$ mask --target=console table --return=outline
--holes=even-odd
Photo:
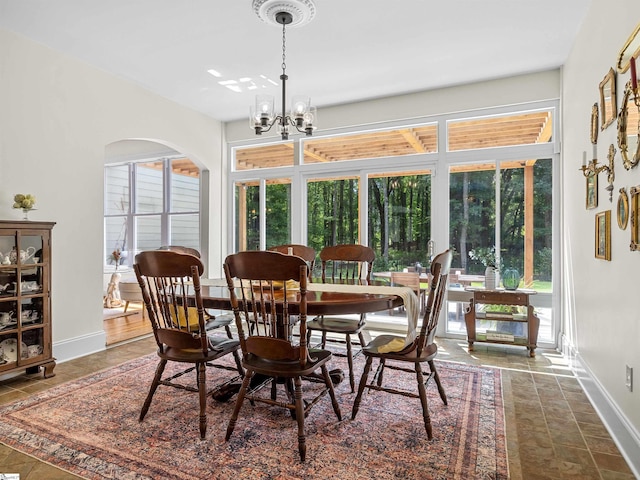
[[[537,293],[533,290],[489,290],[473,288],[466,288],[472,295],[465,317],[469,351],[473,351],[474,342],[485,342],[526,346],[531,357],[535,357],[539,327],[539,320],[530,301],[530,296]],[[477,332],[477,325],[480,321],[488,325],[483,332]]]

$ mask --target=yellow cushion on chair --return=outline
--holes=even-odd
[[[187,310],[188,320],[187,318],[189,330],[199,330],[199,321],[198,312],[196,307],[188,307]],[[185,314],[183,308],[178,308],[178,318],[177,323],[180,328],[187,328],[187,323],[185,320]],[[170,315],[173,322],[176,323],[176,316],[175,312],[172,308],[170,311]]]

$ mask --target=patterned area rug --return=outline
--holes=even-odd
[[[447,393],[449,406],[443,405],[432,382],[427,388],[434,435],[432,442],[427,440],[418,399],[377,392],[365,393],[356,420],[349,418],[354,397],[345,381],[336,389],[344,421],[338,422],[326,396],[312,409],[306,421],[307,459],[303,465],[298,459],[296,425],[287,411],[266,405],[245,403],[231,439],[225,443],[224,436],[235,398],[227,404],[208,399],[208,429],[206,441],[199,441],[197,394],[160,386],[145,420],[138,423],[138,415],[154,372],[157,357],[153,354],[51,389],[0,409],[0,442],[87,479],[260,479],[492,479],[508,479],[500,370],[437,361],[438,370]],[[385,371],[385,381],[415,386],[415,377],[408,373]],[[208,382],[233,373],[218,369],[208,369]],[[346,366],[343,358],[334,356],[330,368]],[[363,361],[358,357],[356,366],[361,373]],[[195,375],[189,374],[184,381],[195,381]]]

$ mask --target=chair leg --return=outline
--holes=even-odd
[[[125,301],[124,312],[125,313],[126,313],[130,302],[129,301]]]
[[[448,405],[446,394],[440,379],[436,368],[432,359],[428,363],[432,373],[433,373],[433,377],[436,383],[439,393],[444,405]]]
[[[362,376],[359,383],[358,392],[353,404],[352,413],[352,419],[355,419],[356,415],[358,411],[361,400],[362,395],[366,386],[369,374],[371,369],[373,357],[367,357],[365,365]]]
[[[304,409],[302,396],[301,379],[298,375],[294,380],[294,386],[295,390],[294,394],[295,400],[295,411],[298,428],[298,444],[301,461],[304,462],[306,457],[306,440],[304,430]]]
[[[206,398],[207,394],[206,387],[206,367],[205,363],[199,363],[197,366],[197,381],[199,393],[199,405],[200,409],[199,420],[200,437],[203,441],[206,437],[207,422],[206,411]]]
[[[346,342],[347,354],[346,353],[348,363],[349,371],[349,378],[351,390],[352,394],[355,390],[355,385],[353,365],[353,356],[351,338],[349,334],[345,335]]]
[[[381,358],[380,361],[378,369],[376,373],[377,380],[377,384],[379,387],[382,386],[383,380],[383,374],[386,363],[384,358]]]
[[[153,381],[147,396],[144,403],[139,417],[139,421],[143,420],[149,408],[154,394],[157,389],[167,362],[167,360],[161,359],[157,366]]]
[[[321,371],[327,388],[330,396],[333,409],[338,419],[338,421],[342,421],[341,413],[337,399],[335,393],[334,387],[327,368],[325,364],[321,367]]]
[[[231,339],[233,339],[232,333],[229,325],[225,325],[225,327],[224,327],[228,338]],[[214,316],[213,318],[215,318]]]
[[[428,406],[425,383],[420,363],[416,361],[415,367],[418,385],[419,396],[422,407],[423,413],[423,417],[428,439],[431,440],[432,438],[432,428]]]
[[[240,409],[241,409],[250,381],[254,373],[252,370],[247,370],[244,377],[240,390],[238,393],[235,406],[228,424],[226,433],[225,440],[228,441],[235,427]]]
[[[241,358],[239,353],[237,350],[233,352],[234,359],[236,364],[236,367],[238,372],[241,377],[244,377],[245,373],[242,364]]]

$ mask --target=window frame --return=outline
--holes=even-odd
[[[126,268],[132,266],[135,256],[140,250],[138,246],[138,238],[136,228],[136,219],[141,218],[159,217],[161,226],[160,239],[160,245],[171,245],[171,220],[181,216],[198,216],[198,246],[194,247],[203,252],[201,247],[206,244],[202,239],[206,237],[203,227],[203,200],[206,196],[205,187],[206,170],[201,169],[193,160],[189,159],[199,170],[198,181],[198,210],[183,210],[176,212],[171,212],[172,184],[172,161],[186,159],[184,155],[156,157],[121,162],[105,164],[104,187],[104,197],[105,206],[103,210],[104,219],[116,217],[126,217],[126,230],[127,252],[121,265]],[[162,190],[163,194],[162,211],[149,213],[136,213],[137,192],[136,183],[137,167],[148,163],[162,162]],[[123,213],[106,213],[107,176],[106,172],[108,168],[122,166],[127,165],[129,187],[128,211]],[[107,245],[106,228],[103,234],[103,251],[106,253],[103,268],[110,268],[114,265],[109,263],[109,252],[111,247]]]
[[[553,252],[552,257],[553,293],[546,298],[541,294],[532,298],[542,306],[550,306],[553,310],[553,326],[555,342],[559,342],[562,311],[560,294],[562,286],[562,264],[560,234],[560,167],[559,99],[553,99],[434,115],[404,120],[377,123],[374,128],[370,125],[331,129],[315,133],[314,137],[321,137],[360,133],[374,130],[399,128],[424,124],[437,124],[437,152],[402,156],[352,160],[304,165],[301,161],[305,137],[294,136],[293,167],[234,171],[234,149],[242,146],[278,143],[277,139],[256,139],[228,143],[229,173],[230,186],[244,179],[249,179],[289,176],[292,180],[292,226],[291,239],[293,243],[306,243],[306,182],[308,178],[320,178],[324,176],[361,175],[361,185],[366,185],[367,175],[372,173],[428,169],[432,171],[431,227],[436,253],[449,244],[449,184],[448,169],[450,165],[493,162],[499,165],[502,161],[526,158],[550,158],[553,163]],[[448,151],[448,122],[479,118],[521,114],[548,109],[552,116],[552,132],[550,141],[544,143],[482,148],[478,149]],[[360,188],[360,242],[367,244],[367,219],[366,189]],[[232,191],[228,198],[230,208],[233,212],[229,217],[228,246],[235,245],[233,220],[235,216],[235,207]],[[440,321],[437,334],[445,335],[445,321]]]

